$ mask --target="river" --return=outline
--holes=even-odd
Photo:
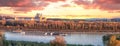
[[[103,46],[103,42],[102,38],[104,35],[104,34],[90,33],[76,33],[78,34],[72,33],[74,34],[69,34],[65,36],[64,37],[65,40],[67,44],[75,44],[88,45],[101,46]],[[38,42],[42,42],[47,43],[56,38],[54,37],[56,36],[50,36],[36,35],[24,35],[19,33],[5,32],[5,36],[6,40],[20,41],[27,41]]]

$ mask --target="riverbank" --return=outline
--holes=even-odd
[[[84,34],[78,34],[80,33],[76,34],[77,33],[73,34],[69,34],[65,36],[63,36],[67,44],[77,44],[78,46],[78,44],[82,45],[86,45],[90,44],[96,46],[98,45],[103,46],[102,36],[103,38],[104,34],[96,34],[98,33],[94,34],[86,34],[88,33]],[[31,35],[25,34],[25,35],[18,33],[14,33],[9,32],[5,33],[5,36],[6,40],[20,41],[25,41],[38,42],[42,42],[47,43],[56,38],[54,37],[56,36],[46,35],[35,35],[29,34]]]
[[[34,42],[22,41],[12,41],[4,40],[3,44],[4,42],[4,46],[50,46],[50,43],[46,43],[40,42],[41,43]],[[90,45],[84,45],[76,44],[78,45],[74,44],[65,44],[68,46],[95,46],[93,45],[88,44]]]
[[[103,33],[101,32],[101,33],[96,33],[94,32],[94,33],[93,32],[91,33],[90,32],[88,34],[87,33],[80,33],[80,32],[75,33],[74,31],[72,34],[69,34],[70,35],[64,36],[65,40],[67,41],[67,43],[70,43],[70,46],[74,45],[75,44],[75,45],[81,45],[82,46],[82,45],[88,45],[88,44],[92,44],[93,45],[95,44],[97,46],[98,45],[102,46],[103,41],[102,41],[103,39],[102,38],[103,38],[103,36],[105,35],[105,33]],[[34,42],[35,41],[39,43],[46,41],[45,43],[48,43],[50,40],[54,39],[54,36],[43,36],[43,35],[40,35],[41,33],[44,33],[44,32],[38,32],[35,34],[36,33],[31,31],[31,32],[26,32],[29,33],[30,35],[26,34],[25,35],[19,34],[19,33],[12,33],[13,32],[5,33],[5,36],[6,36],[6,40],[11,41],[12,40],[14,42],[14,41],[18,41],[19,42],[19,41],[24,41],[27,42],[28,41]],[[31,34],[32,32],[33,34]],[[106,34],[108,34],[107,32]],[[35,34],[34,36],[33,34]],[[73,43],[71,44],[71,43]],[[86,44],[86,43],[88,43]],[[38,33],[38,34],[37,33]],[[89,42],[88,42],[89,41]]]
[[[82,32],[70,31],[72,32],[68,31],[70,32],[66,31],[29,31],[23,30],[21,31],[26,33],[23,35],[45,35],[45,33],[56,33],[69,34],[105,34],[103,35],[112,34],[120,34],[120,32]],[[14,30],[0,30],[0,31],[5,32],[10,32],[13,33],[11,32],[15,33],[12,31],[16,31]],[[19,33],[20,33],[20,32],[19,31]]]
[[[120,32],[120,30],[111,30],[103,29],[105,30],[93,29],[95,30],[91,29],[87,30],[89,29],[80,29],[78,30],[74,29],[76,30],[72,29],[44,29],[46,28],[42,29],[41,28],[37,29],[30,28],[18,27],[19,28],[12,27],[8,27],[10,28],[6,27],[2,28],[1,26],[0,30],[5,31],[11,31],[20,29],[26,31],[37,31],[50,32]]]

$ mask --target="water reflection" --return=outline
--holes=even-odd
[[[67,44],[76,44],[89,45],[87,44],[91,45],[89,44],[93,45],[98,46],[103,46],[103,41],[102,40],[103,34],[69,34],[66,36],[64,36],[64,38]],[[47,36],[33,35],[23,35],[18,33],[14,33],[6,32],[5,35],[6,40],[10,40],[19,41],[27,41],[38,42],[42,42],[46,43],[51,41],[51,40],[55,39],[55,36]]]

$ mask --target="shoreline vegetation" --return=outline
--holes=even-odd
[[[46,43],[40,42],[41,43],[34,42],[22,41],[12,41],[4,40],[3,44],[4,42],[4,46],[51,46],[50,43]],[[75,45],[77,44],[66,44],[66,46],[95,46],[90,44],[89,45],[85,45],[79,44]]]
[[[40,42],[39,43],[37,42],[23,41],[19,41],[5,40],[5,39],[3,35],[3,33],[1,33],[2,35],[1,34],[1,39],[0,40],[2,44],[1,45],[8,46],[12,45],[10,46],[50,46],[50,43],[46,43]],[[109,45],[111,40],[112,40],[116,41],[113,39],[120,40],[120,36],[119,38],[120,34],[108,34],[110,35],[106,34],[108,35],[103,36],[103,42],[105,46]],[[78,45],[74,44],[66,44],[66,46],[95,46],[93,45],[89,45],[91,44],[87,45],[77,44]],[[116,38],[111,38],[112,36],[116,36]]]
[[[62,39],[61,37],[56,37],[56,39],[55,40],[51,40],[49,43],[43,43],[43,42],[31,42],[31,41],[12,41],[12,40],[5,40],[5,38],[3,34],[1,36],[2,39],[0,41],[2,42],[2,46],[53,46],[57,44],[61,44],[61,43],[58,43],[59,42],[59,39],[61,42],[62,40],[60,40],[60,39]],[[66,44],[66,46],[95,46],[90,44],[88,45],[77,44],[77,45],[76,44],[66,44],[66,43],[65,44]],[[58,42],[56,42],[54,43],[54,41],[58,40]],[[64,39],[62,43],[64,43]],[[52,43],[53,45],[51,45]],[[50,42],[53,41],[53,42]],[[54,43],[54,44],[53,43]]]
[[[96,22],[92,22],[80,21],[74,22],[76,21],[51,21],[53,20],[49,21],[51,20],[46,21],[38,22],[40,21],[28,20],[9,20],[11,21],[4,20],[0,20],[0,29],[2,30],[7,29],[8,30],[12,30],[21,29],[27,31],[54,31],[69,32],[119,32],[120,30],[120,23],[118,22],[100,22],[102,21]]]
[[[55,45],[60,46],[62,45],[63,46],[63,45],[68,46],[93,46],[95,45],[87,44],[89,45],[76,44],[66,44],[64,40],[63,36],[56,36],[55,39],[50,41],[51,42],[46,43],[42,42],[38,42],[26,41],[15,41],[9,40],[5,40],[5,38],[6,37],[2,36],[2,40],[1,39],[0,41],[2,41],[2,44],[4,46],[57,46]]]
[[[108,34],[110,35],[105,35],[103,36],[103,40],[104,46],[120,46],[120,34]]]

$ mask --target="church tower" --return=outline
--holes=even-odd
[[[35,17],[36,20],[40,22],[42,22],[43,21],[47,19],[41,15],[43,14],[41,13],[37,13]]]
[[[15,16],[14,20],[18,20],[17,16],[16,18]]]

